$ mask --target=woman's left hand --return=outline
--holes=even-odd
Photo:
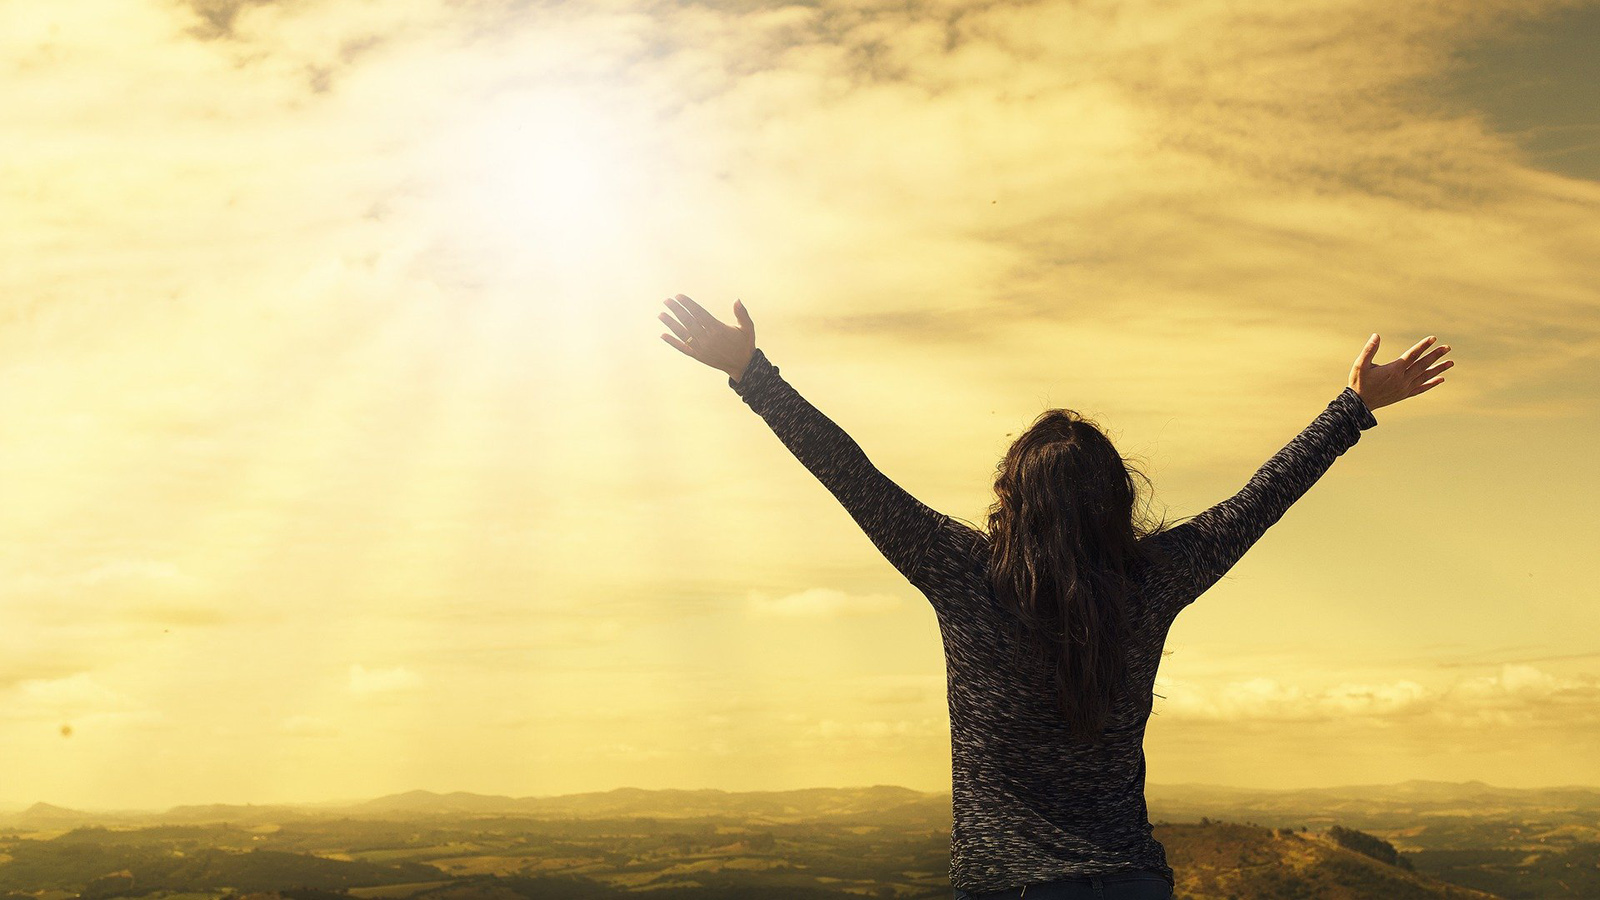
[[[740,301],[734,303],[734,313],[739,325],[734,327],[722,323],[689,297],[679,294],[663,302],[678,315],[677,320],[664,311],[659,317],[677,337],[663,333],[661,338],[689,356],[711,367],[727,373],[735,382],[739,381],[754,352],[755,338],[753,322]]]

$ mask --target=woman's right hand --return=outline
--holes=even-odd
[[[1381,365],[1373,365],[1372,360],[1381,340],[1379,334],[1374,334],[1363,348],[1351,370],[1350,385],[1371,411],[1425,392],[1443,382],[1443,371],[1453,366],[1453,359],[1434,365],[1451,348],[1446,344],[1427,350],[1435,341],[1434,335],[1424,338],[1395,360]]]
[[[753,355],[755,347],[755,335],[753,321],[739,299],[734,303],[734,314],[739,326],[735,327],[723,323],[686,295],[680,293],[664,302],[678,315],[677,320],[665,312],[657,315],[677,336],[662,333],[661,338],[686,355],[706,365],[724,372],[735,382],[739,382]]]

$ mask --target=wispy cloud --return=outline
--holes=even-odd
[[[1589,674],[1561,677],[1528,665],[1504,664],[1497,673],[1466,678],[1432,688],[1408,679],[1379,683],[1344,683],[1314,689],[1268,677],[1212,684],[1181,682],[1156,689],[1166,700],[1156,700],[1156,713],[1179,720],[1294,722],[1298,721],[1363,720],[1405,721],[1414,728],[1486,728],[1533,725],[1582,727],[1600,725],[1600,676]]]
[[[381,669],[369,669],[359,664],[351,664],[349,671],[348,690],[357,695],[385,694],[412,689],[422,685],[422,678],[404,665]]]
[[[886,594],[853,594],[830,588],[812,588],[795,593],[775,596],[756,591],[747,600],[745,608],[752,616],[778,618],[825,618],[888,613],[904,608],[906,602],[897,596]]]
[[[6,592],[20,620],[43,626],[78,628],[122,622],[153,625],[210,626],[228,622],[232,618],[209,593],[207,582],[169,561],[144,558],[115,558],[91,563],[82,568],[53,572],[31,571],[12,572],[6,580]]]
[[[234,24],[241,12],[249,8],[275,2],[275,0],[187,0],[187,4],[201,22],[192,30],[197,36],[208,39],[226,37],[233,35]]]
[[[319,738],[340,736],[341,732],[337,725],[321,717],[306,715],[292,715],[282,719],[279,724],[279,732],[286,736]]]
[[[123,693],[106,686],[91,672],[79,672],[72,675],[58,678],[24,679],[7,686],[0,682],[0,719],[20,723],[30,735],[42,734],[38,726],[45,725],[52,734],[60,726],[62,735],[92,729],[159,726],[169,719],[163,711],[151,708]]]

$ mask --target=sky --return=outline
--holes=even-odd
[[[664,298],[683,292],[729,323],[742,298],[767,357],[902,486],[939,511],[980,523],[1007,443],[1047,407],[1089,414],[1155,483],[1154,510],[1179,519],[1226,498],[1338,393],[1370,333],[1383,363],[1431,334],[1457,362],[1440,387],[1390,408],[1225,579],[1183,612],[1170,633],[1146,740],[1149,781],[1288,787],[1440,779],[1522,786],[1600,783],[1600,563],[1593,551],[1600,308],[1599,4],[1534,0],[1071,2],[505,2],[501,0],[63,0],[0,6],[0,802],[100,809],[358,799],[419,788],[528,796],[634,787],[763,790],[881,784],[949,791],[949,733],[941,643],[933,611],[725,382],[659,339]]]

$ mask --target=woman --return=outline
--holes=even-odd
[[[1046,410],[1017,438],[998,465],[986,533],[927,507],[878,471],[851,437],[794,391],[755,343],[754,323],[740,301],[733,305],[737,328],[722,323],[681,293],[660,316],[672,333],[661,338],[692,358],[728,374],[728,384],[843,505],[886,559],[928,598],[937,615],[945,651],[952,744],[952,818],[950,879],[955,898],[1162,900],[1173,895],[1173,873],[1147,819],[1142,741],[1163,642],[1176,615],[1227,572],[1242,555],[1375,421],[1372,411],[1437,387],[1453,361],[1437,362],[1450,348],[1427,337],[1390,364],[1372,364],[1380,336],[1372,335],[1351,369],[1349,383],[1306,428],[1266,462],[1236,495],[1174,526],[1136,522],[1134,473],[1099,428],[1070,409]]]

